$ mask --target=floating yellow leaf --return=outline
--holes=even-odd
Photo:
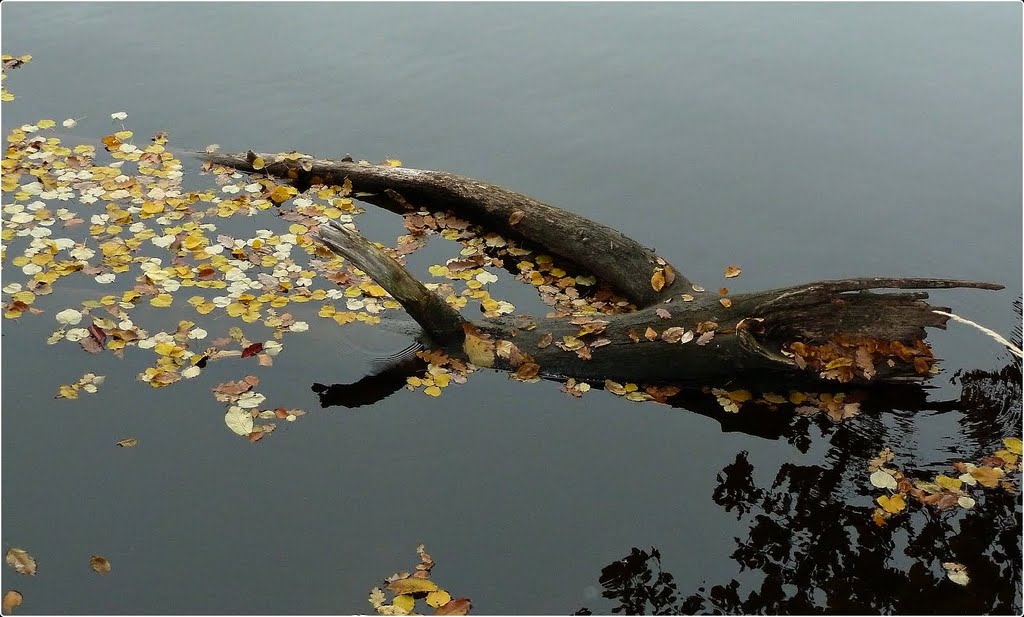
[[[440,388],[436,386],[430,386],[424,389],[425,394],[435,397],[440,396],[441,392]]]
[[[426,599],[426,603],[433,608],[438,608],[446,604],[451,600],[451,595],[446,591],[441,589],[428,593]]]
[[[403,610],[407,613],[411,612],[415,604],[415,600],[412,595],[402,594],[395,597],[393,601],[393,605]]]
[[[1018,438],[1012,437],[1010,438],[1005,438],[1003,441],[1005,446],[1007,450],[1015,454],[1020,455],[1024,452],[1022,452],[1022,440]]]
[[[905,500],[902,494],[897,494],[890,497],[884,495],[877,498],[876,500],[883,510],[892,514],[895,514],[903,510],[906,506]]]
[[[150,304],[155,307],[159,307],[163,308],[171,306],[173,303],[173,296],[167,293],[163,293],[157,295],[150,300]]]
[[[962,481],[956,478],[952,478],[944,475],[938,475],[936,478],[935,483],[944,488],[954,491],[959,491],[962,485]]]

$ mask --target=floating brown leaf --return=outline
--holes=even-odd
[[[90,567],[98,573],[105,574],[111,572],[111,564],[107,559],[99,555],[92,555],[90,559]]]
[[[126,438],[118,441],[116,444],[118,447],[127,448],[135,447],[138,443],[138,438]]]
[[[6,563],[13,568],[20,574],[35,576],[37,569],[37,564],[34,558],[23,549],[19,548],[10,548],[6,555]]]
[[[23,597],[21,593],[15,590],[6,591],[2,601],[2,611],[5,615],[13,613],[14,609],[22,604]]]
[[[435,615],[450,615],[459,616],[468,614],[472,606],[471,601],[465,597],[452,600],[435,610]]]
[[[245,347],[242,351],[241,357],[244,358],[256,355],[263,350],[263,342],[257,342]]]
[[[724,278],[733,278],[739,276],[741,272],[741,267],[734,265],[728,265],[724,270]]]
[[[424,579],[412,578],[403,578],[389,582],[387,586],[390,591],[399,595],[423,592],[429,592],[437,590],[438,586],[432,581]]]

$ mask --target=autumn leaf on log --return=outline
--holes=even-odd
[[[666,283],[666,278],[664,273],[664,269],[659,267],[654,272],[651,278],[651,285],[654,290],[660,292],[664,287]]]

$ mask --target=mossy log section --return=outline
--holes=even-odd
[[[724,307],[716,295],[703,293],[688,303],[677,297],[653,307],[617,316],[593,314],[582,319],[596,321],[597,333],[580,335],[582,325],[566,318],[509,317],[470,323],[438,297],[424,288],[396,261],[353,230],[333,222],[321,227],[318,234],[328,247],[342,255],[393,295],[422,327],[436,345],[479,366],[514,371],[533,364],[539,376],[594,381],[606,379],[647,383],[697,383],[745,377],[821,379],[817,372],[800,365],[796,359],[781,352],[785,345],[795,341],[822,345],[837,336],[901,342],[909,346],[926,338],[926,327],[944,328],[947,318],[934,312],[925,292],[879,293],[871,289],[979,288],[1000,289],[1000,285],[982,282],[920,278],[869,278],[826,281],[780,289],[731,296],[732,306]],[[857,375],[855,383],[921,381],[930,375],[915,368],[913,362],[877,362],[872,380]],[[717,325],[710,341],[667,342],[663,334],[672,327],[693,331],[709,321]],[[588,344],[600,340],[603,344],[590,348],[589,360],[557,344],[571,337]],[[659,335],[650,339],[644,335],[649,327]]]
[[[380,205],[389,198],[388,209],[401,211],[409,205],[433,211],[450,211],[464,219],[510,238],[526,240],[552,253],[579,265],[606,282],[638,307],[650,306],[690,288],[690,283],[675,269],[650,249],[616,230],[573,213],[541,202],[533,198],[492,184],[446,172],[333,160],[284,158],[280,155],[249,153],[233,154],[193,152],[201,160],[251,173],[262,173],[307,185],[320,183],[342,185],[347,177],[356,191],[377,194],[368,201]],[[651,279],[660,268],[666,280],[660,291],[652,288]],[[263,159],[264,166],[257,171],[252,164],[258,158]]]

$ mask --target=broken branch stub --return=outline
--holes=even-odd
[[[328,248],[347,259],[356,267],[364,272],[396,299],[433,341],[441,344],[462,339],[464,321],[459,313],[415,278],[399,263],[354,230],[333,221],[320,227],[317,236]]]

